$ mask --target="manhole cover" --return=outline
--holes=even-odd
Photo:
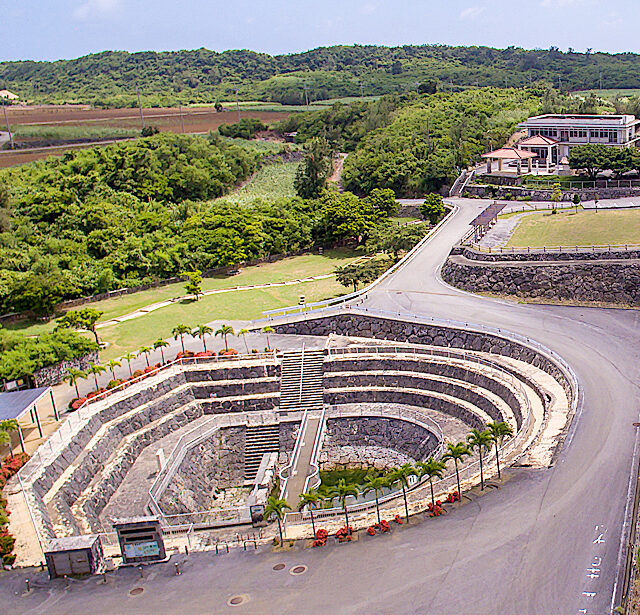
[[[285,564],[283,563],[279,563],[275,565],[274,564],[273,569],[275,571],[279,571],[285,568]]]
[[[230,598],[227,603],[228,606],[238,606],[248,602],[249,598],[248,595],[238,595]]]
[[[141,594],[144,592],[144,588],[140,587],[136,587],[129,591],[129,595],[132,596],[136,596]]]
[[[294,567],[290,570],[290,574],[295,575],[300,575],[306,572],[307,570],[307,566],[303,565],[299,565]]]

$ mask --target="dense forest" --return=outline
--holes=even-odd
[[[304,104],[306,88],[311,101],[346,96],[376,95],[428,89],[433,80],[438,82],[440,89],[458,89],[466,86],[518,87],[544,83],[565,91],[603,86],[607,88],[640,88],[640,55],[629,53],[622,54],[564,52],[554,47],[547,50],[525,50],[520,48],[456,47],[437,45],[391,47],[354,45],[317,48],[303,53],[275,56],[244,50],[215,52],[205,49],[171,52],[104,52],[75,59],[52,62],[18,61],[0,63],[0,84],[25,98],[40,102],[83,102],[106,106],[132,106],[136,101],[136,86],[140,91],[145,105],[169,105],[228,100],[237,87],[240,99],[273,101],[288,104]]]
[[[265,202],[257,201],[245,208],[215,199],[249,176],[261,161],[258,151],[239,146],[214,134],[206,137],[162,134],[133,142],[70,152],[59,159],[52,159],[0,172],[0,311],[5,312],[30,310],[47,316],[62,299],[83,296],[178,275],[194,268],[205,270],[308,247],[316,243],[334,243],[352,239],[363,241],[389,214],[377,206],[378,200],[359,199],[352,194],[325,193],[315,200],[294,198]]]

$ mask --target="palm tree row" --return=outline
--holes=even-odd
[[[429,482],[432,508],[436,506],[433,479],[443,479],[448,460],[454,461],[458,495],[462,494],[459,473],[459,463],[472,454],[474,450],[478,451],[480,461],[481,489],[484,489],[484,455],[495,445],[496,462],[498,477],[501,478],[499,458],[499,450],[505,438],[513,435],[513,429],[505,422],[492,421],[483,431],[473,428],[463,443],[447,443],[446,451],[440,460],[432,458],[412,464],[408,463],[384,473],[371,472],[365,476],[363,485],[348,483],[344,479],[340,479],[335,486],[329,488],[325,495],[315,489],[301,495],[299,509],[307,507],[311,516],[312,527],[315,535],[315,523],[313,511],[325,503],[332,503],[337,499],[344,511],[346,527],[350,527],[346,500],[350,496],[356,497],[360,494],[374,493],[378,523],[381,523],[379,499],[385,490],[398,484],[402,491],[406,518],[408,523],[409,517],[407,491],[409,487],[410,477],[426,478]]]
[[[150,365],[150,355],[155,350],[160,350],[162,363],[166,363],[164,351],[170,344],[167,340],[159,338],[150,346],[143,346],[136,352],[129,352],[122,356],[120,360],[112,359],[104,365],[92,364],[85,370],[68,368],[65,380],[69,385],[74,387],[77,398],[81,398],[78,387],[78,381],[93,376],[95,382],[96,390],[100,389],[97,376],[109,370],[113,380],[117,380],[115,368],[122,366],[122,360],[127,362],[129,377],[133,377],[132,361],[143,356],[148,369]],[[223,324],[215,331],[206,324],[199,324],[193,329],[183,324],[178,324],[172,329],[173,340],[180,340],[183,355],[185,353],[184,336],[188,335],[193,338],[201,338],[204,352],[207,352],[206,336],[212,334],[219,336],[224,340],[225,351],[229,352],[228,336],[242,336],[247,354],[249,350],[246,340],[246,336],[250,331],[244,328],[237,332],[229,325]],[[266,326],[261,331],[267,335],[267,346],[270,350],[269,333],[275,332],[272,327]]]
[[[12,448],[11,439],[11,432],[19,430],[19,425],[17,419],[5,419],[0,421],[0,446],[8,446],[11,459],[14,457]]]

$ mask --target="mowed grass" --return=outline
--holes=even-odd
[[[115,358],[146,345],[150,345],[158,338],[170,338],[173,327],[179,323],[194,327],[199,324],[214,321],[222,321],[253,320],[261,317],[263,311],[297,304],[300,296],[304,295],[307,302],[313,302],[343,294],[348,291],[332,277],[325,279],[311,281],[293,285],[224,293],[206,296],[197,301],[182,301],[160,309],[141,317],[99,329],[100,338],[110,344],[100,355],[103,362]],[[242,343],[235,340],[231,343],[237,347]]]
[[[290,286],[232,292],[202,298],[197,302],[176,303],[145,315],[119,324],[101,328],[100,335],[105,341],[114,342],[116,350],[111,347],[106,351],[107,360],[142,345],[139,339],[148,340],[148,333],[158,326],[158,322],[167,323],[164,329],[169,331],[184,318],[186,324],[201,322],[206,313],[211,313],[209,320],[217,319],[218,307],[224,315],[218,317],[233,320],[251,319],[259,316],[262,311],[297,303],[300,294],[304,294],[309,302],[331,297],[348,291],[332,278]],[[202,286],[204,291],[287,281],[330,274],[338,267],[359,257],[355,252],[346,249],[326,250],[323,254],[307,254],[243,268],[235,275],[221,275],[203,279]],[[176,283],[158,288],[86,304],[82,307],[91,307],[105,312],[100,322],[123,316],[150,305],[185,295],[185,283]],[[42,322],[20,322],[7,325],[7,329],[18,329],[29,335],[35,335],[53,329],[54,321]],[[151,341],[157,339],[160,334],[153,334]]]
[[[223,201],[243,206],[248,206],[258,199],[269,201],[280,198],[289,198],[295,196],[294,181],[299,162],[287,162],[266,165],[258,170],[251,180],[234,193],[221,197],[216,201]]]
[[[560,212],[556,215],[542,213],[526,215],[506,245],[516,247],[536,247],[610,245],[640,244],[640,210],[630,209],[631,210],[603,211],[598,212],[583,210],[577,213],[567,212]]]

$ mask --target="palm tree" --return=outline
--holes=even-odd
[[[354,484],[348,484],[345,479],[339,479],[337,484],[332,487],[329,491],[328,495],[331,500],[338,498],[343,508],[345,516],[347,532],[349,533],[349,521],[346,501],[349,496],[357,497],[359,493],[358,487]]]
[[[362,490],[363,496],[373,491],[375,494],[376,507],[378,523],[380,526],[381,520],[379,505],[379,496],[383,491],[383,489],[389,486],[389,482],[387,478],[383,476],[366,475],[364,481],[364,485]]]
[[[491,433],[488,429],[481,432],[475,428],[467,435],[467,441],[468,445],[471,450],[478,449],[480,465],[481,483],[481,490],[484,489],[483,464],[483,453],[491,449],[492,438]]]
[[[246,334],[250,333],[249,329],[243,328],[238,331],[238,335],[242,335],[247,354],[249,354],[249,351],[248,346],[246,340]]]
[[[134,353],[128,352],[130,353],[125,354],[122,358],[127,361],[130,373],[131,378],[133,374],[131,366],[131,360],[135,359],[136,355]]]
[[[267,521],[272,515],[276,517],[278,524],[280,540],[280,544],[283,545],[283,540],[282,527],[281,523],[284,516],[285,509],[291,509],[291,508],[284,499],[279,499],[274,496],[269,496],[264,511],[264,517]]]
[[[165,363],[165,359],[164,355],[163,348],[169,346],[169,342],[161,338],[158,338],[153,344],[153,348],[156,350],[160,349],[163,364]]]
[[[300,495],[300,504],[299,509],[301,510],[304,506],[308,506],[311,517],[312,529],[315,538],[316,532],[313,512],[313,508],[318,506],[318,503],[322,501],[322,497],[316,489],[312,489],[307,492]]]
[[[215,337],[219,335],[224,338],[225,348],[226,352],[229,350],[227,340],[228,334],[235,335],[234,328],[226,324],[222,324],[220,328],[215,331]]]
[[[147,365],[147,367],[150,367],[149,356],[149,355],[152,350],[152,348],[145,346],[144,346],[139,349],[138,353],[138,357],[144,354]]]
[[[274,333],[274,328],[270,326],[266,326],[262,328],[262,332],[266,334],[267,340],[267,347],[269,351],[271,350],[270,345],[269,337],[269,333]]]
[[[11,442],[11,431],[19,431],[19,425],[17,419],[5,419],[0,422],[0,440],[4,440],[4,444],[8,444],[9,448],[10,456],[13,460],[13,454]]]
[[[435,507],[435,502],[433,484],[433,478],[437,478],[442,479],[446,464],[445,462],[436,460],[430,457],[426,462],[419,462],[415,465],[419,468],[420,473],[420,477],[427,476],[429,480],[432,500],[432,506]]]
[[[107,366],[111,372],[114,381],[115,380],[116,380],[115,368],[121,366],[121,362],[117,360],[113,359],[106,363]]]
[[[83,379],[87,377],[87,372],[73,368],[69,368],[67,371],[67,375],[65,381],[69,383],[69,385],[75,387],[76,395],[79,399],[80,396],[77,384],[77,380]]]
[[[185,334],[191,334],[191,328],[183,324],[178,324],[172,329],[172,333],[174,340],[180,338],[182,349],[183,354],[185,353],[184,340],[183,338]]]
[[[106,372],[106,367],[102,365],[96,364],[90,364],[89,368],[88,368],[87,372],[93,375],[95,380],[96,390],[100,389],[98,382],[97,375]]]
[[[10,434],[6,431],[0,431],[0,446],[8,446],[9,450],[10,457],[13,459],[13,454]]]
[[[201,324],[196,326],[196,328],[189,334],[193,337],[200,337],[203,344],[204,352],[207,352],[205,337],[208,334],[212,333],[213,329],[207,325]]]
[[[466,443],[462,442],[454,444],[449,442],[447,445],[447,452],[442,457],[442,461],[446,462],[450,459],[454,461],[457,483],[459,497],[461,497],[461,490],[459,474],[458,462],[463,460],[472,453]]]
[[[504,421],[499,422],[497,421],[493,421],[487,425],[487,429],[490,433],[491,440],[494,442],[496,455],[496,461],[498,476],[501,480],[501,473],[499,459],[499,449],[502,444],[503,439],[506,437],[511,437],[513,434],[513,429]]]
[[[417,476],[418,472],[415,467],[408,463],[406,463],[392,471],[390,474],[389,479],[390,484],[400,483],[403,493],[403,494],[407,524],[409,521],[409,515],[406,491],[409,485],[407,480],[411,476]]]

